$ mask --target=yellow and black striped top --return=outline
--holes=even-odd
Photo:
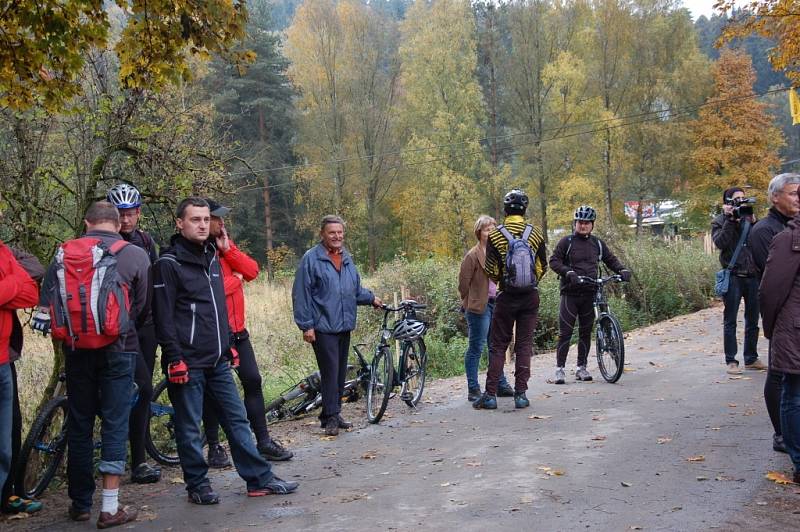
[[[484,268],[489,278],[498,283],[499,290],[503,291],[503,275],[508,247],[508,241],[499,230],[495,229],[489,234]],[[541,280],[547,270],[547,254],[543,234],[540,229],[534,226],[528,240],[535,257],[535,270],[537,281]],[[505,218],[503,224],[511,234],[518,238],[522,236],[526,225],[524,218],[519,215],[510,215]]]

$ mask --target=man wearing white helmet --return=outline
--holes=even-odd
[[[145,439],[148,429],[150,413],[150,399],[152,395],[152,381],[157,345],[153,320],[148,304],[137,325],[137,334],[139,339],[140,351],[137,358],[134,378],[139,390],[139,399],[132,409],[130,414],[129,435],[131,454],[131,480],[136,483],[146,484],[160,481],[161,471],[158,466],[152,466],[146,462]],[[119,212],[120,226],[119,232],[123,239],[145,250],[153,264],[158,258],[158,250],[153,238],[146,232],[138,228],[138,223],[141,213],[141,195],[137,188],[127,183],[120,183],[108,190],[107,200],[115,206]]]

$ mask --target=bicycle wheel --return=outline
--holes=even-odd
[[[422,396],[425,382],[426,372],[427,355],[425,345],[421,338],[412,342],[407,342],[403,347],[403,354],[402,359],[405,365],[405,393],[402,397],[408,406],[415,407]]]
[[[175,436],[175,423],[174,418],[175,412],[167,392],[167,381],[163,378],[154,389],[150,407],[149,429],[145,439],[145,446],[148,453],[154,460],[163,465],[174,466],[180,463]]]
[[[302,416],[307,412],[320,394],[316,392],[312,394],[305,390],[298,384],[271,402],[265,407],[267,422],[272,423],[282,420]],[[319,401],[321,405],[321,397]]]
[[[24,492],[20,494],[26,498],[37,498],[46,490],[59,468],[64,458],[67,445],[66,430],[68,409],[67,411],[67,396],[59,396],[50,400],[35,419],[25,440],[20,450],[19,460],[15,475],[16,485]]]
[[[624,364],[624,341],[621,327],[617,319],[612,314],[606,314],[601,316],[598,322],[596,332],[596,352],[599,369],[604,379],[609,383],[613,383],[617,382],[623,372]]]
[[[392,384],[394,376],[394,369],[391,354],[388,348],[383,348],[378,351],[372,361],[370,375],[370,384],[367,393],[367,413],[368,421],[373,424],[378,423],[385,412],[392,389]]]

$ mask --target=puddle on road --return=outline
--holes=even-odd
[[[262,517],[269,519],[292,517],[298,516],[307,512],[304,508],[288,507],[276,507],[268,510],[262,514]]]

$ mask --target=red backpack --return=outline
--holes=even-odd
[[[68,241],[60,246],[55,257],[55,279],[50,299],[51,329],[53,338],[70,343],[73,349],[97,349],[108,345],[132,329],[129,292],[128,286],[119,276],[117,269],[117,253],[129,243],[123,240],[116,241],[109,247],[96,237],[84,237]]]

